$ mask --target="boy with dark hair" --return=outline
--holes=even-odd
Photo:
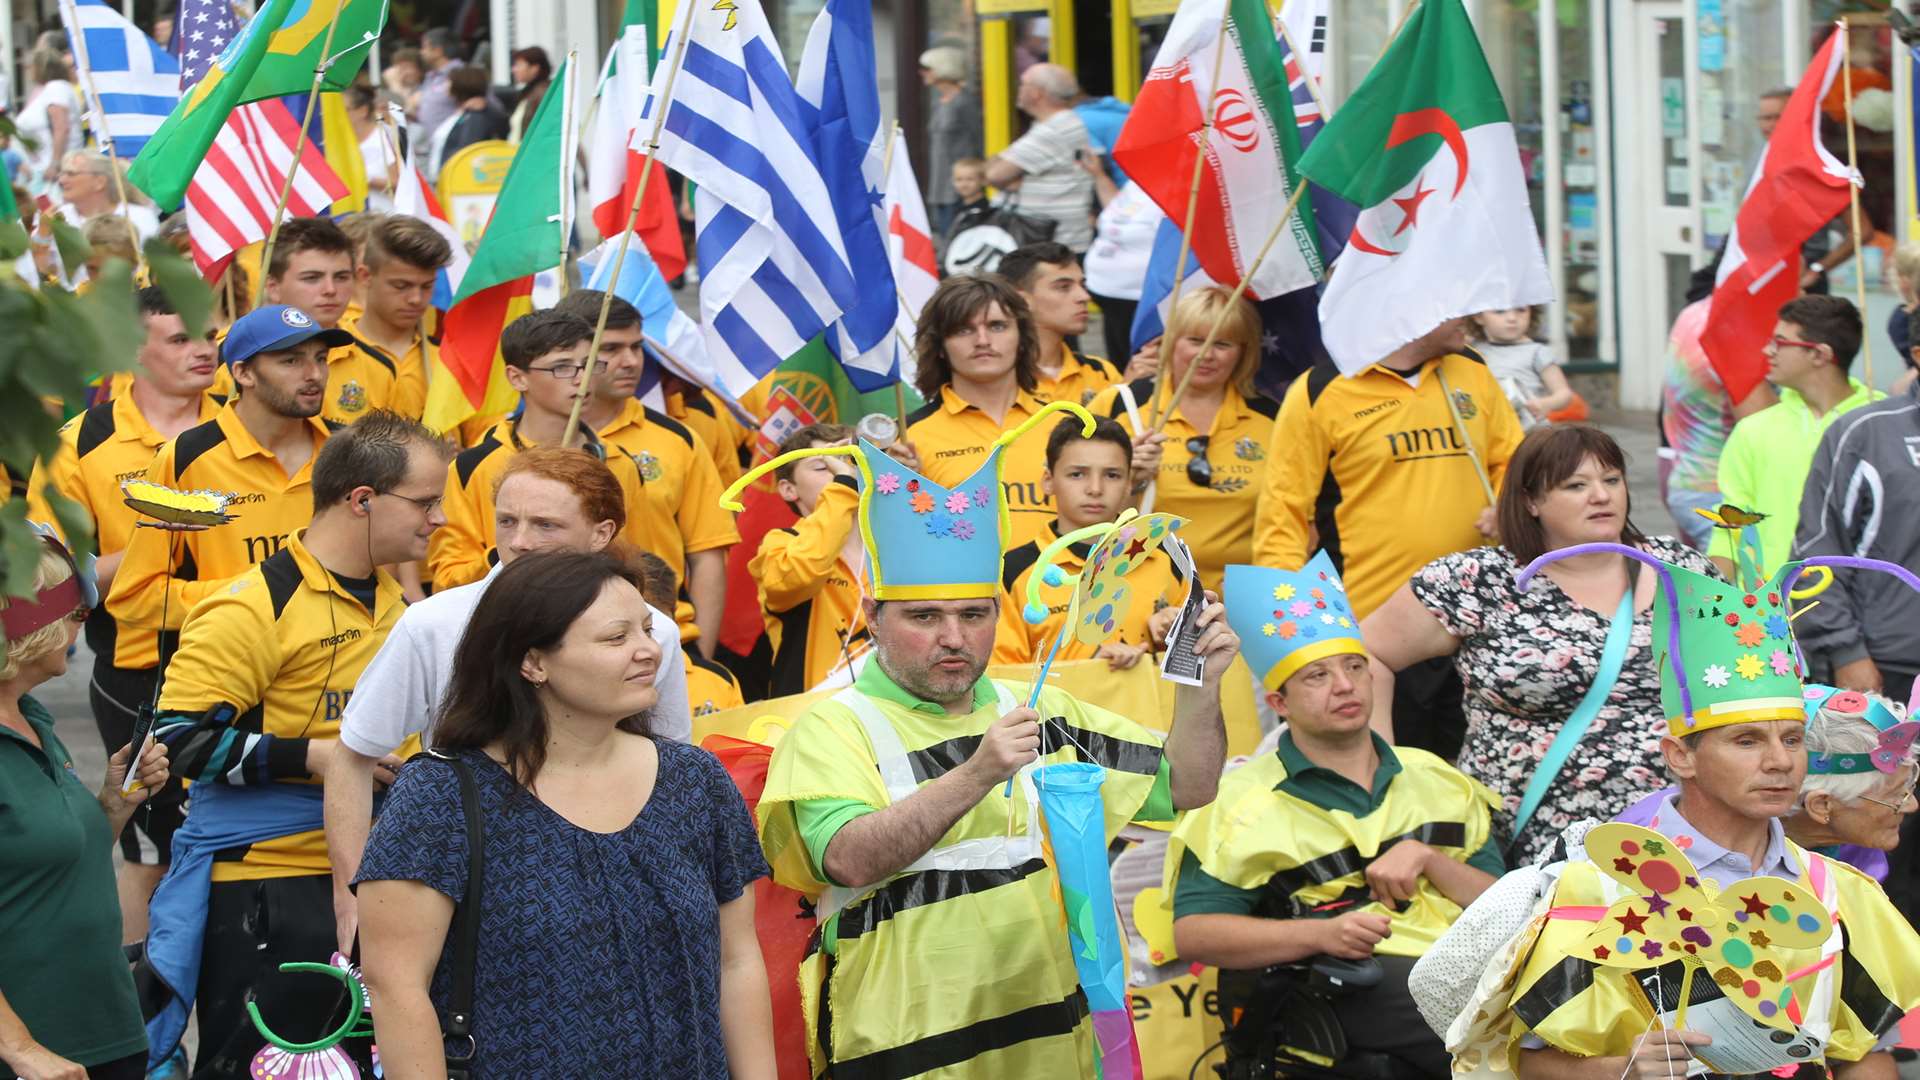
[[[1120,380],[1120,371],[1104,358],[1083,355],[1070,342],[1088,329],[1090,296],[1079,259],[1065,245],[1049,241],[1026,245],[1004,255],[996,271],[1018,290],[1029,306],[1038,341],[1037,386],[1033,396],[1044,402],[1063,398],[1084,404],[1102,389]]]
[[[1788,558],[1794,539],[1804,490],[1820,438],[1840,415],[1885,396],[1849,374],[1848,369],[1862,342],[1862,319],[1852,303],[1841,297],[1806,294],[1781,306],[1773,336],[1764,349],[1768,361],[1767,380],[1778,389],[1779,402],[1739,421],[1729,434],[1718,467],[1719,490],[1725,502],[1766,516],[1757,526],[1763,567],[1777,566]],[[1734,578],[1734,530],[1714,529],[1707,554],[1729,579]]]
[[[633,458],[643,480],[644,506],[630,517],[629,528],[639,530],[634,543],[664,558],[678,579],[684,580],[689,603],[678,604],[675,617],[703,655],[710,657],[717,643],[725,601],[727,549],[740,539],[731,519],[717,504],[723,489],[709,445],[686,425],[644,405],[635,396],[646,364],[642,315],[623,298],[612,298],[588,397],[582,409],[582,426],[591,429],[605,446]],[[553,310],[579,318],[590,326],[597,319],[606,294],[597,290],[575,290]]]
[[[521,414],[497,423],[476,445],[458,454],[448,467],[445,480],[446,527],[435,534],[426,558],[436,591],[480,580],[497,560],[494,496],[503,472],[513,456],[528,446],[559,444],[576,396],[586,392],[582,379],[593,325],[572,315],[550,310],[531,312],[509,324],[500,337],[500,349],[508,382],[521,394]],[[637,547],[647,549],[645,527],[637,519],[650,512],[639,467],[630,455],[609,451],[584,423],[580,433],[584,448],[605,462],[622,489],[628,519],[622,535]]]
[[[867,561],[862,537],[857,527],[858,471],[850,459],[834,456],[820,456],[784,463],[774,471],[776,490],[801,518],[794,525],[768,531],[748,569],[757,584],[763,620],[774,655],[770,695],[782,696],[811,690],[842,665],[851,670],[854,659],[866,652],[868,637],[860,605]],[[853,430],[841,425],[811,424],[794,431],[779,446],[780,455],[800,449],[850,444]]]
[[[1055,562],[1069,578],[1062,586],[1040,586],[1040,596],[1048,617],[1038,625],[1027,622],[1028,583],[1042,550],[1059,537],[1091,525],[1114,521],[1130,503],[1132,440],[1115,420],[1100,418],[1092,436],[1081,435],[1081,421],[1069,418],[1056,427],[1046,443],[1046,469],[1042,483],[1054,500],[1055,518],[1038,537],[1006,553],[992,662],[1006,664],[1043,661],[1064,626],[1077,575],[1091,552],[1091,543],[1072,544]],[[1146,563],[1128,575],[1129,605],[1117,618],[1113,639],[1094,648],[1070,639],[1061,645],[1058,659],[1105,658],[1114,671],[1131,668],[1156,647],[1170,617],[1154,618],[1160,611],[1178,607],[1185,598],[1185,581],[1164,552],[1155,551]]]

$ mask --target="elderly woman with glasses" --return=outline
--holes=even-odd
[[[147,1041],[133,979],[121,948],[121,920],[112,855],[115,840],[139,803],[169,779],[165,748],[155,744],[143,752],[133,789],[122,791],[134,747],[120,747],[108,762],[106,779],[96,793],[76,776],[72,757],[55,734],[53,717],[29,692],[66,671],[68,653],[96,595],[64,547],[48,538],[33,579],[34,596],[0,601],[0,625],[6,643],[0,661],[0,1077],[137,1080],[145,1075]]]
[[[1805,738],[1810,765],[1795,811],[1784,822],[1788,834],[1796,843],[1842,859],[1883,880],[1889,867],[1886,853],[1897,847],[1904,818],[1919,808],[1914,791],[1920,770],[1912,751],[1920,724],[1906,720],[1906,710],[1877,695],[1811,685],[1806,690],[1810,718]]]
[[[1167,332],[1173,342],[1166,372],[1103,390],[1088,407],[1095,415],[1115,418],[1134,440],[1133,479],[1135,493],[1144,500],[1149,483],[1154,489],[1152,509],[1181,515],[1191,521],[1180,534],[1192,550],[1202,583],[1218,591],[1225,565],[1252,562],[1255,505],[1265,479],[1267,452],[1279,406],[1256,392],[1252,380],[1260,361],[1262,325],[1253,306],[1217,285],[1184,294],[1168,320]],[[1217,319],[1222,326],[1203,356],[1201,351]],[[1155,429],[1156,414],[1165,420]]]
[[[139,198],[138,190],[122,183],[116,184],[113,162],[103,154],[90,150],[78,150],[67,154],[62,160],[57,180],[62,201],[58,211],[61,217],[76,228],[84,228],[89,220],[105,215],[123,218],[130,222],[142,242],[156,235],[159,229],[158,215],[150,206],[137,202],[122,201],[123,194],[131,198]]]

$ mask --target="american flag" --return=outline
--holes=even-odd
[[[193,176],[184,201],[195,265],[210,281],[219,278],[238,249],[267,238],[298,135],[299,123],[281,99],[268,99],[236,107]],[[178,51],[182,65],[181,88],[183,96],[205,76],[215,60],[242,29],[227,0],[183,0],[170,47]],[[286,217],[324,215],[348,190],[310,139],[303,144],[286,206]]]
[[[181,89],[183,93],[204,78],[213,61],[225,48],[241,27],[228,0],[183,0],[168,49],[181,59]]]

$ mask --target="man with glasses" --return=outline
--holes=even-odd
[[[498,561],[495,495],[506,466],[516,454],[531,446],[560,445],[575,398],[588,392],[583,376],[594,326],[575,316],[552,310],[531,312],[505,327],[499,345],[509,383],[521,394],[521,414],[499,422],[474,446],[458,454],[446,470],[443,507],[448,524],[434,536],[426,557],[436,591],[481,580]],[[583,418],[576,444],[604,461],[621,487],[626,516],[623,537],[645,550],[648,538],[640,519],[649,512],[638,462],[622,451],[609,452]]]
[[[613,297],[588,398],[582,410],[582,426],[595,432],[609,452],[619,451],[632,458],[641,476],[643,504],[629,520],[637,545],[663,559],[683,586],[676,618],[704,658],[712,659],[725,604],[727,551],[740,538],[730,515],[718,507],[723,487],[709,444],[689,427],[641,403],[635,395],[645,372],[646,359],[641,315],[626,299]],[[553,309],[593,323],[607,295],[599,290],[576,290]]]
[[[62,163],[57,179],[63,201],[57,212],[70,225],[80,229],[88,219],[103,215],[120,216],[130,221],[142,242],[155,236],[159,229],[158,214],[149,206],[121,201],[112,173],[112,163],[105,155],[93,150],[79,150],[68,154]]]
[[[1765,347],[1768,381],[1778,389],[1779,402],[1739,421],[1730,432],[1718,466],[1719,489],[1725,502],[1766,516],[1757,526],[1761,549],[1758,565],[1779,565],[1789,557],[1814,456],[1824,433],[1843,414],[1885,396],[1849,374],[1848,369],[1862,342],[1863,324],[1854,304],[1841,297],[1808,295],[1781,306],[1773,336]],[[1736,531],[1716,528],[1707,551],[1712,560],[1731,580],[1734,576]]]
[[[193,1076],[243,1078],[262,1041],[246,1014],[252,1000],[277,1030],[305,1042],[324,1034],[339,987],[310,976],[279,974],[278,965],[291,961],[326,962],[334,948],[333,906],[319,787],[357,680],[405,608],[398,582],[379,567],[420,559],[443,518],[437,506],[450,448],[415,420],[376,410],[326,442],[312,465],[310,524],[287,537],[284,547],[192,609],[166,673],[155,736],[167,745],[175,774],[193,783],[189,818],[175,838],[175,869],[153,898],[149,958],[177,998],[161,1015],[184,1019],[185,1006],[198,1002],[199,1050]],[[197,966],[197,979],[184,979],[175,963],[184,957]]]

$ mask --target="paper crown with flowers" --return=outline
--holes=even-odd
[[[1222,584],[1229,623],[1240,639],[1249,664],[1268,689],[1277,691],[1298,670],[1319,659],[1345,653],[1367,656],[1355,616],[1338,573],[1328,553],[1317,552],[1300,571],[1291,571],[1253,565],[1228,565]]]
[[[1092,415],[1077,403],[1057,401],[1040,408],[1032,417],[993,440],[985,461],[962,482],[949,489],[904,465],[864,438],[849,446],[802,448],[778,456],[748,471],[721,496],[722,508],[740,511],[739,494],[757,478],[789,462],[816,456],[852,456],[861,473],[859,523],[868,561],[871,596],[877,600],[943,600],[997,597],[1009,525],[1000,479],[1004,448],[1028,433],[1054,412],[1071,412],[1082,421],[1084,435],[1091,437],[1096,423]]]
[[[1518,574],[1516,583],[1524,592],[1544,567],[1558,560],[1596,553],[1617,553],[1655,568],[1659,584],[1654,603],[1653,638],[1660,680],[1662,705],[1671,735],[1684,736],[1717,727],[1760,721],[1806,719],[1802,681],[1806,669],[1791,631],[1792,601],[1812,598],[1831,584],[1833,567],[1875,570],[1895,575],[1920,592],[1920,578],[1903,567],[1880,560],[1840,556],[1818,556],[1785,564],[1764,580],[1749,579],[1743,587],[1659,559],[1642,550],[1615,542],[1579,544],[1541,555]],[[1816,580],[1801,586],[1803,573]]]
[[[1892,703],[1881,697],[1820,684],[1808,684],[1802,694],[1808,725],[1847,722],[1857,717],[1872,725],[1879,733],[1877,745],[1870,751],[1858,753],[1809,753],[1809,772],[1814,774],[1845,775],[1877,771],[1891,775],[1909,762],[1916,737],[1920,737],[1920,723],[1904,718]],[[1911,702],[1906,715],[1913,715]],[[1916,688],[1916,698],[1920,700],[1920,688]]]

